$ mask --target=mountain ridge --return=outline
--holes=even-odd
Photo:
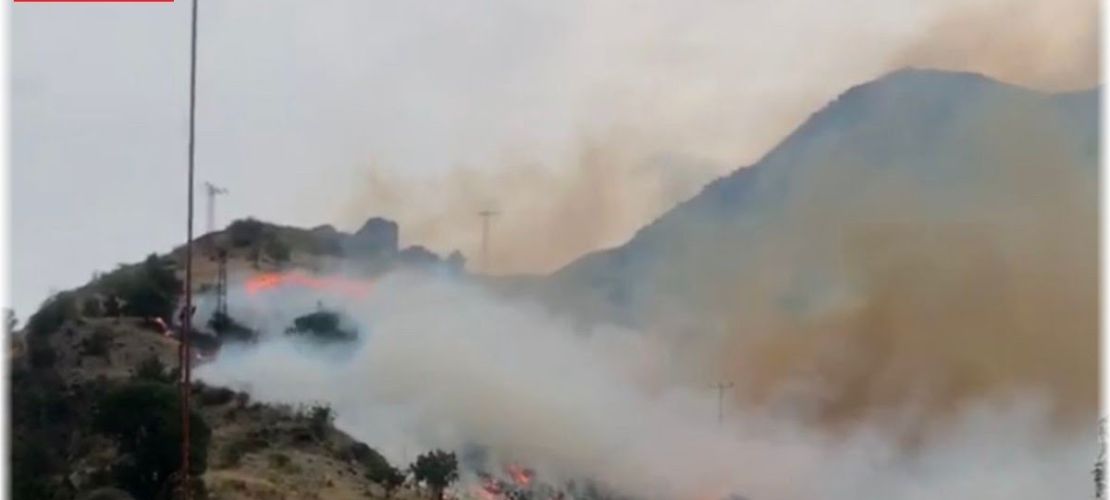
[[[1047,93],[994,80],[975,73],[906,68],[849,88],[813,114],[758,160],[711,181],[696,194],[642,227],[625,244],[587,254],[548,275],[555,286],[592,290],[591,299],[616,303],[618,310],[641,293],[633,282],[657,265],[661,254],[676,252],[674,240],[691,231],[675,228],[706,226],[723,228],[752,212],[773,210],[810,176],[833,175],[837,162],[869,163],[876,170],[906,170],[911,175],[937,183],[952,182],[963,174],[953,171],[968,160],[959,155],[984,147],[959,133],[972,136],[992,127],[1021,126],[1034,118],[1043,122],[1014,134],[1024,136],[1057,129],[1079,143],[1086,164],[1098,166],[1098,105],[1102,87],[1061,93]],[[637,314],[622,314],[625,320]],[[1003,116],[1013,115],[1012,124]]]

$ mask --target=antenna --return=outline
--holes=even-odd
[[[187,150],[188,155],[187,170],[187,235],[185,244],[184,309],[179,347],[180,391],[180,401],[182,434],[181,458],[179,475],[181,496],[184,500],[190,500],[192,491],[189,475],[190,455],[190,406],[191,358],[192,354],[190,346],[192,311],[192,251],[194,208],[195,136],[196,94],[197,24],[198,0],[193,0],[191,12],[189,93],[189,128]]]
[[[718,396],[718,424],[719,426],[723,425],[723,399],[724,391],[733,387],[735,385],[730,381],[721,381],[712,386],[717,390]]]
[[[209,182],[205,182],[205,185],[207,197],[207,222],[206,233],[211,233],[216,230],[215,217],[215,207],[216,197],[219,195],[228,194],[228,191],[224,188],[219,187]]]
[[[500,214],[496,210],[486,209],[485,210],[479,211],[478,214],[482,219],[481,264],[481,272],[485,274],[489,272],[488,260],[489,238],[489,227],[491,218]]]

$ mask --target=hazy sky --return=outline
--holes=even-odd
[[[1098,80],[1096,0],[908,0],[564,1],[422,1],[388,2],[353,0],[201,0],[197,158],[198,192],[206,179],[231,190],[219,203],[219,223],[247,215],[297,225],[336,224],[349,229],[370,214],[366,175],[430,180],[461,169],[504,169],[524,162],[557,171],[579,164],[583,145],[618,141],[637,158],[664,155],[686,159],[668,164],[662,175],[690,186],[752,161],[819,106],[849,86],[909,64],[981,71],[1006,80],[1047,89],[1085,88]],[[183,235],[189,2],[180,0],[172,4],[20,4],[12,6],[12,274],[11,301],[23,320],[50,291],[81,285],[94,273],[179,244]],[[584,245],[618,241],[689,189],[682,189],[642,206]],[[196,230],[204,231],[204,197],[198,196]],[[433,247],[468,245],[472,242],[434,241]],[[527,188],[542,196],[543,182]]]

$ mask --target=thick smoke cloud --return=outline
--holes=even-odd
[[[662,231],[672,244],[630,287],[650,291],[641,324],[684,338],[682,348],[690,358],[707,360],[693,376],[730,378],[738,383],[737,395],[765,404],[780,404],[816,424],[851,427],[881,414],[900,420],[911,440],[925,429],[947,425],[939,416],[957,414],[976,400],[1032,391],[1045,393],[1056,424],[1069,428],[1093,428],[1097,412],[1098,344],[1097,172],[1095,155],[1077,141],[1094,125],[1055,121],[1052,101],[1000,98],[968,104],[931,139],[927,162],[911,154],[877,163],[872,153],[895,143],[914,144],[916,136],[901,137],[889,122],[870,124],[876,130],[895,130],[879,143],[865,131],[853,131],[854,147],[814,151],[818,159],[801,173],[772,170],[763,179],[790,178],[786,194],[776,193],[772,207],[753,207],[712,225],[693,215]],[[876,103],[898,109],[885,118],[905,116],[902,99]]]
[[[762,499],[1076,498],[1089,493],[1097,387],[1096,197],[1089,157],[1077,157],[1073,131],[1027,117],[1030,110],[999,106],[942,132],[951,140],[982,130],[965,156],[934,165],[873,163],[867,158],[834,155],[790,182],[790,200],[734,233],[699,219],[672,240],[696,242],[659,262],[644,286],[658,291],[636,329],[584,327],[550,315],[539,305],[506,299],[445,278],[392,275],[364,302],[323,298],[353,316],[364,336],[355,348],[337,352],[290,342],[279,334],[295,316],[315,309],[318,297],[291,289],[263,300],[232,296],[232,314],[267,333],[258,347],[226,350],[197,373],[206,381],[244,387],[264,401],[328,401],[338,412],[338,424],[399,462],[425,448],[488,445],[498,460],[528,464],[550,479],[593,478],[641,498],[718,498],[731,492]],[[398,63],[399,82],[453,81],[457,70],[470,75],[461,89],[420,86],[387,104],[381,116],[413,116],[422,109],[437,126],[423,136],[402,119],[384,150],[337,216],[353,225],[370,213],[398,218],[407,242],[477,253],[480,208],[499,208],[493,234],[494,272],[549,271],[595,247],[612,245],[714,176],[755,159],[821,104],[847,87],[906,64],[966,70],[1051,90],[1093,84],[1096,51],[1091,2],[1028,3],[986,1],[901,4],[862,1],[812,15],[813,3],[724,3],[680,16],[660,1],[624,8],[515,12],[557,20],[539,46],[548,65],[523,56],[491,86],[475,68],[501,67],[478,55],[491,46],[502,52],[497,21],[462,62],[417,75]],[[423,161],[464,166],[438,176],[388,174]],[[714,381],[735,381],[719,426]],[[773,36],[783,23],[812,34],[793,45]],[[920,172],[969,166],[949,184]],[[437,44],[417,36],[420,55],[440,54]],[[988,26],[1023,26],[987,40]],[[853,26],[841,33],[821,32],[826,26]]]
[[[723,425],[716,421],[716,393],[706,385],[676,383],[667,338],[614,329],[583,332],[529,304],[496,299],[474,286],[426,276],[394,275],[381,281],[371,299],[340,304],[360,325],[363,335],[356,347],[322,351],[269,331],[258,346],[241,350],[227,347],[215,362],[198,368],[199,379],[249,390],[257,400],[292,403],[327,402],[338,412],[337,425],[380,449],[397,462],[431,446],[462,450],[468,445],[488,446],[496,460],[533,466],[545,480],[594,478],[622,493],[648,498],[720,498],[735,492],[752,499],[859,498],[1077,498],[1087,492],[1087,467],[1094,451],[1091,441],[1070,434],[1048,440],[1043,432],[1048,421],[1045,406],[1035,398],[983,400],[961,412],[946,432],[908,451],[881,422],[862,431],[834,435],[747,405],[729,409]],[[276,310],[310,306],[319,298],[306,291],[292,290],[272,299]],[[249,318],[242,302],[235,301],[231,313]]]

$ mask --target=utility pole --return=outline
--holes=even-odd
[[[205,185],[207,197],[207,222],[206,233],[211,233],[216,230],[215,219],[215,206],[216,196],[229,193],[225,188],[219,187],[209,182],[205,182]]]
[[[487,209],[478,212],[478,214],[482,219],[481,264],[481,272],[484,274],[488,274],[489,270],[488,259],[488,252],[489,248],[488,244],[490,219],[500,213],[494,210]]]
[[[180,398],[182,437],[180,471],[179,475],[182,499],[191,500],[191,484],[189,475],[190,455],[190,422],[191,362],[192,353],[190,348],[191,322],[193,313],[192,302],[192,250],[194,207],[195,135],[197,44],[197,24],[198,0],[193,0],[191,8],[190,67],[189,79],[189,118],[187,177],[187,230],[185,247],[184,308],[179,346]]]
[[[718,400],[718,425],[723,426],[723,397],[725,390],[732,388],[735,385],[730,381],[722,381],[712,386],[717,390]]]

